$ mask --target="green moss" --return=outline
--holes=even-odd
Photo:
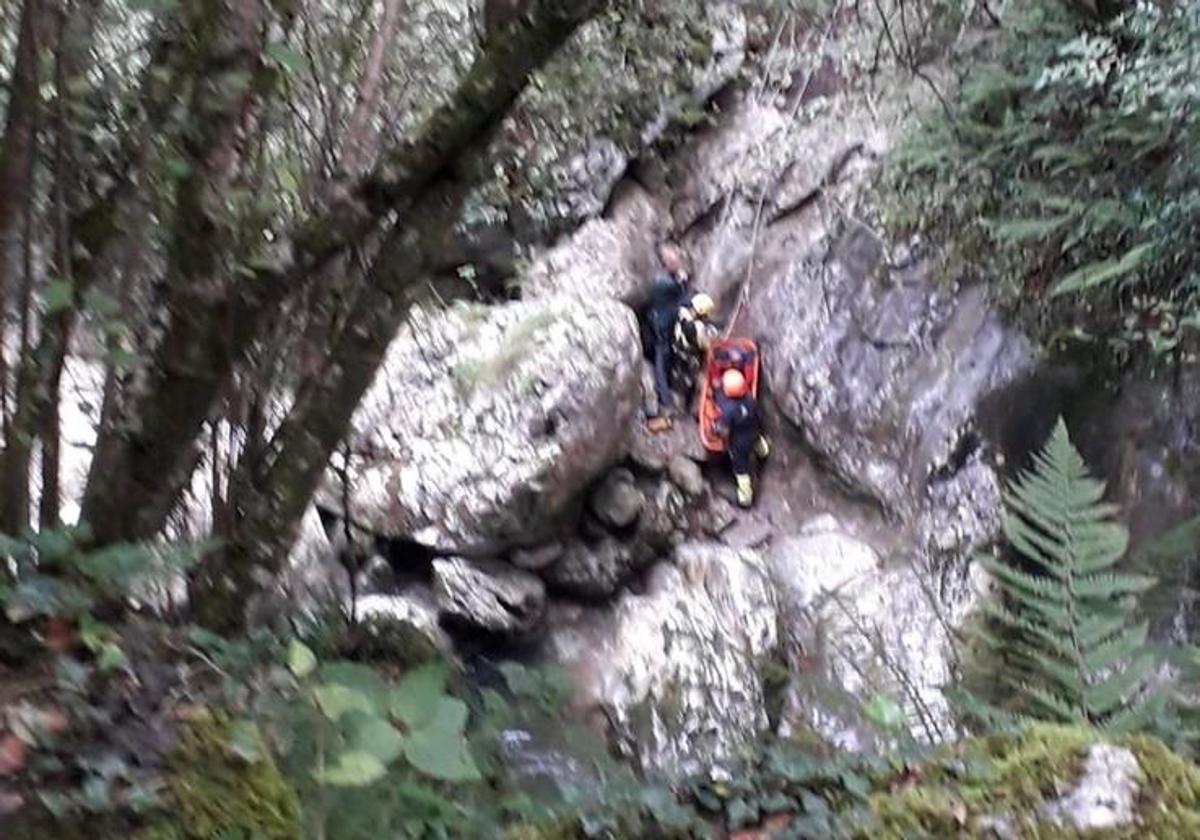
[[[511,827],[505,832],[503,840],[577,840],[580,836],[575,820],[563,820],[554,823],[542,824],[523,823]]]
[[[301,836],[299,806],[294,792],[269,760],[248,763],[233,756],[228,750],[224,724],[215,718],[190,724],[182,733],[169,762],[171,774],[166,814],[161,821],[136,835],[137,840],[216,840],[220,838],[255,837],[264,840],[298,840]]]
[[[1091,730],[1068,727],[1036,726],[1017,736],[994,736],[977,739],[954,751],[947,750],[932,762],[920,782],[871,796],[870,807],[880,820],[868,835],[874,840],[898,840],[917,837],[993,837],[985,818],[1003,818],[1011,822],[1018,836],[1046,840],[1079,837],[1077,832],[1038,820],[1041,805],[1062,795],[1079,776],[1089,746],[1102,737]],[[1148,737],[1107,737],[1112,742],[1129,748],[1137,757],[1141,771],[1138,821],[1134,825],[1088,834],[1089,838],[1110,839],[1200,837],[1200,769],[1167,750],[1161,743]]]

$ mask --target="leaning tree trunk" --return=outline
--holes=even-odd
[[[133,399],[131,421],[122,428],[102,429],[85,494],[83,513],[99,544],[147,537],[159,532],[187,476],[196,436],[230,378],[234,365],[244,360],[251,345],[260,338],[264,322],[318,270],[378,229],[380,219],[392,212],[403,214],[446,176],[460,156],[499,121],[534,72],[588,19],[604,5],[604,0],[534,0],[525,16],[480,54],[453,95],[424,124],[414,138],[384,153],[375,169],[359,183],[336,191],[340,197],[333,208],[301,225],[290,238],[295,256],[284,266],[253,271],[222,290],[209,285],[207,294],[187,294],[188,307],[172,311],[164,337],[150,362],[149,387]]]
[[[263,49],[269,11],[265,0],[205,0],[191,14],[197,42],[193,88],[182,145],[188,157],[188,172],[178,183],[168,251],[164,311],[169,325],[148,370],[143,393],[133,397],[134,414],[102,427],[89,472],[81,516],[101,544],[153,533],[158,528],[140,529],[150,506],[162,507],[161,518],[168,512],[154,488],[167,483],[191,461],[192,442],[222,383],[228,354],[226,325],[230,320],[231,251],[239,238],[234,214],[226,208],[226,196],[237,181],[244,145],[240,127],[264,86]]]
[[[551,58],[573,33],[605,5],[604,0],[544,0],[532,4],[524,16],[491,42],[472,67],[449,104],[434,115],[414,143],[404,147],[428,164],[422,171],[398,152],[383,155],[382,178],[369,178],[367,198],[380,206],[404,206],[364,281],[354,285],[351,309],[329,355],[331,363],[301,382],[294,402],[263,460],[242,464],[231,486],[243,514],[221,556],[208,563],[193,584],[192,597],[200,620],[228,631],[243,621],[245,599],[253,593],[256,568],[271,574],[278,571],[295,537],[295,530],[337,443],[344,437],[355,408],[369,386],[413,298],[414,291],[433,263],[433,249],[459,217],[463,185],[457,183],[462,161],[479,149],[525,86],[531,74]],[[407,190],[393,173],[409,174]]]

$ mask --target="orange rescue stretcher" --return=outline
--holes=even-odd
[[[706,354],[698,419],[700,436],[704,446],[709,452],[718,453],[726,451],[726,441],[715,429],[720,412],[714,393],[720,388],[723,374],[728,370],[735,367],[741,370],[746,379],[749,393],[757,398],[760,362],[758,350],[754,342],[746,338],[728,338],[712,342]]]

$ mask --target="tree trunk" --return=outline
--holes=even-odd
[[[97,542],[102,544],[157,532],[170,507],[159,490],[181,483],[179,473],[192,463],[193,440],[229,370],[227,325],[232,319],[231,254],[239,237],[234,214],[226,208],[225,197],[238,178],[244,145],[241,126],[260,94],[263,49],[268,13],[264,0],[205,0],[193,11],[194,37],[198,44],[193,74],[200,82],[193,87],[182,145],[189,160],[189,172],[178,182],[168,257],[164,310],[169,327],[154,354],[143,391],[133,396],[131,417],[107,424],[100,432],[89,473],[81,519],[89,524]],[[157,524],[147,529],[141,524],[149,518]]]
[[[36,134],[40,92],[38,57],[38,43],[41,26],[41,0],[26,0],[21,13],[16,59],[10,88],[11,92],[6,127],[0,151],[0,390],[4,393],[3,410],[5,453],[15,451],[27,461],[31,439],[11,424],[8,407],[8,367],[5,337],[10,306],[8,297],[16,267],[18,248],[24,257],[21,262],[26,274],[23,286],[31,282],[29,271],[28,223],[31,210],[36,149]],[[29,497],[28,472],[14,474],[6,470],[0,481],[0,531],[20,535],[29,525]],[[23,332],[27,332],[29,315],[27,307],[22,307]]]
[[[148,537],[159,531],[181,487],[200,426],[214,406],[234,367],[258,338],[266,315],[275,313],[288,296],[296,294],[312,274],[377,228],[379,218],[394,211],[403,215],[447,175],[455,162],[504,115],[534,70],[541,66],[581,23],[604,6],[603,0],[543,0],[535,3],[520,25],[512,27],[477,59],[449,101],[437,110],[412,140],[382,156],[380,164],[357,186],[343,189],[337,207],[301,226],[290,239],[298,256],[282,268],[254,271],[221,294],[211,285],[207,296],[189,292],[186,307],[175,310],[150,367],[150,387],[134,399],[132,422],[124,429],[103,429],[90,473],[82,514],[100,543]],[[216,342],[231,323],[228,344]]]
[[[39,519],[45,528],[58,521],[58,404],[59,382],[81,294],[93,277],[92,266],[122,227],[115,220],[116,208],[135,191],[127,180],[85,210],[76,209],[80,199],[76,168],[75,139],[68,123],[70,81],[86,74],[99,0],[86,0],[60,13],[59,42],[56,51],[55,77],[57,106],[55,117],[54,230],[53,255],[54,275],[72,285],[72,302],[44,316],[37,348],[22,353],[15,380],[15,400],[9,427],[12,443],[0,455],[4,494],[0,507],[0,522],[28,522],[30,458],[35,440],[41,438],[43,491]],[[158,100],[159,109],[148,108],[149,114],[162,112],[163,85],[155,80],[148,89],[156,95],[142,99],[148,105]],[[140,136],[134,142],[145,146]]]

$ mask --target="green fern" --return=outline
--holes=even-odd
[[[1019,562],[990,557],[980,559],[997,584],[1002,597],[983,606],[987,620],[977,632],[980,642],[1006,664],[1000,678],[1020,702],[1020,716],[1066,723],[1079,722],[1125,730],[1139,728],[1155,710],[1145,696],[1146,676],[1151,660],[1146,651],[1147,624],[1135,620],[1139,595],[1154,585],[1154,578],[1114,572],[1129,543],[1127,531],[1112,519],[1116,507],[1103,501],[1104,484],[1090,476],[1060,419],[1046,447],[1035,458],[1035,468],[1022,474],[1006,493],[1003,531],[1009,544],[1021,558]],[[980,719],[1002,712],[970,696],[963,708]]]

